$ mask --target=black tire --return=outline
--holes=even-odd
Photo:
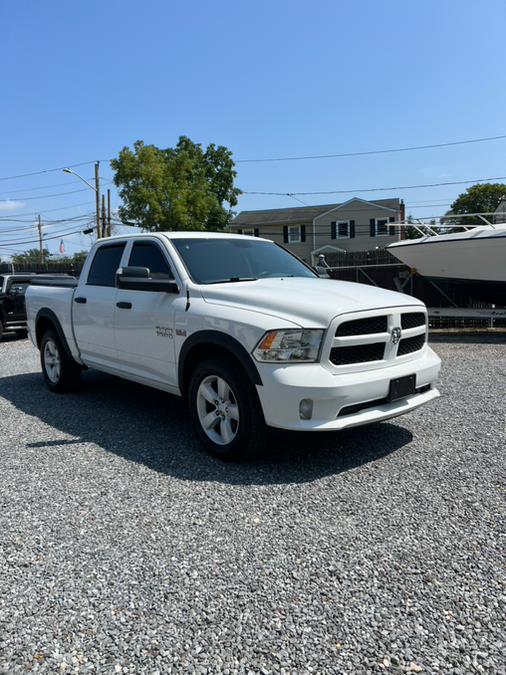
[[[46,384],[51,391],[61,393],[75,389],[78,385],[82,369],[68,354],[56,332],[52,330],[48,330],[43,337],[40,346],[41,367]],[[47,351],[54,351],[59,361],[59,367],[56,371],[52,369]]]
[[[208,358],[199,363],[191,373],[187,395],[190,414],[195,433],[208,452],[212,455],[224,461],[237,461],[254,455],[264,446],[267,429],[256,391],[246,374],[237,364],[223,357]],[[237,407],[238,420],[230,419],[226,405],[222,423],[230,423],[234,432],[232,440],[227,443],[219,443],[212,439],[205,430],[201,421],[203,404],[208,406],[208,415],[215,413],[217,417],[216,432],[220,436],[221,421],[213,403],[203,400],[199,393],[200,385],[213,378],[219,378],[227,384],[230,390],[229,403]]]
[[[0,317],[0,340],[4,332],[4,325],[1,319]]]

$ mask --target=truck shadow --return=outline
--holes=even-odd
[[[30,373],[6,377],[0,380],[2,396],[23,413],[37,418],[54,429],[54,439],[27,443],[27,447],[43,449],[56,446],[63,447],[66,452],[75,452],[74,446],[84,443],[93,443],[128,460],[141,463],[153,470],[185,480],[258,485],[309,482],[325,476],[341,473],[362,465],[377,461],[411,442],[413,434],[398,424],[383,423],[335,433],[301,434],[274,431],[263,454],[241,464],[227,464],[209,457],[193,437],[188,414],[184,404],[179,398],[124,380],[96,372],[85,372],[80,390],[66,395],[53,394],[48,391],[39,373]],[[59,439],[59,433],[73,437]]]
[[[5,331],[0,338],[0,343],[17,342],[23,341],[28,339],[27,335],[23,333],[24,334],[20,334],[13,332],[9,332]]]

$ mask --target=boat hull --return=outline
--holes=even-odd
[[[397,242],[388,246],[389,252],[420,275],[436,282],[439,288],[446,292],[457,293],[464,298],[492,303],[502,306],[506,305],[506,225],[502,224],[495,227],[477,227],[463,232],[425,237],[419,239]]]
[[[429,277],[455,279],[468,279],[478,281],[490,281],[506,283],[506,228],[484,234],[482,229],[475,237],[471,236],[474,231],[425,238],[417,240],[399,242],[389,246],[388,250],[405,264],[414,269],[423,276]]]

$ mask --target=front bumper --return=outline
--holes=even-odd
[[[257,364],[263,384],[257,388],[266,423],[270,426],[289,430],[312,431],[327,431],[343,429],[388,419],[409,412],[440,395],[434,384],[439,374],[441,361],[427,344],[416,359],[368,371],[341,373],[332,372],[318,363],[312,364],[275,365],[262,363]],[[416,388],[426,390],[396,401],[382,402],[388,395],[391,380],[416,373]],[[313,403],[312,419],[300,419],[299,406],[302,399],[311,399]],[[368,402],[378,402],[350,414],[339,415],[341,409]]]

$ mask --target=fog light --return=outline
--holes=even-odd
[[[300,419],[304,420],[308,420],[312,418],[313,410],[313,399],[301,399],[299,406],[299,413]]]

